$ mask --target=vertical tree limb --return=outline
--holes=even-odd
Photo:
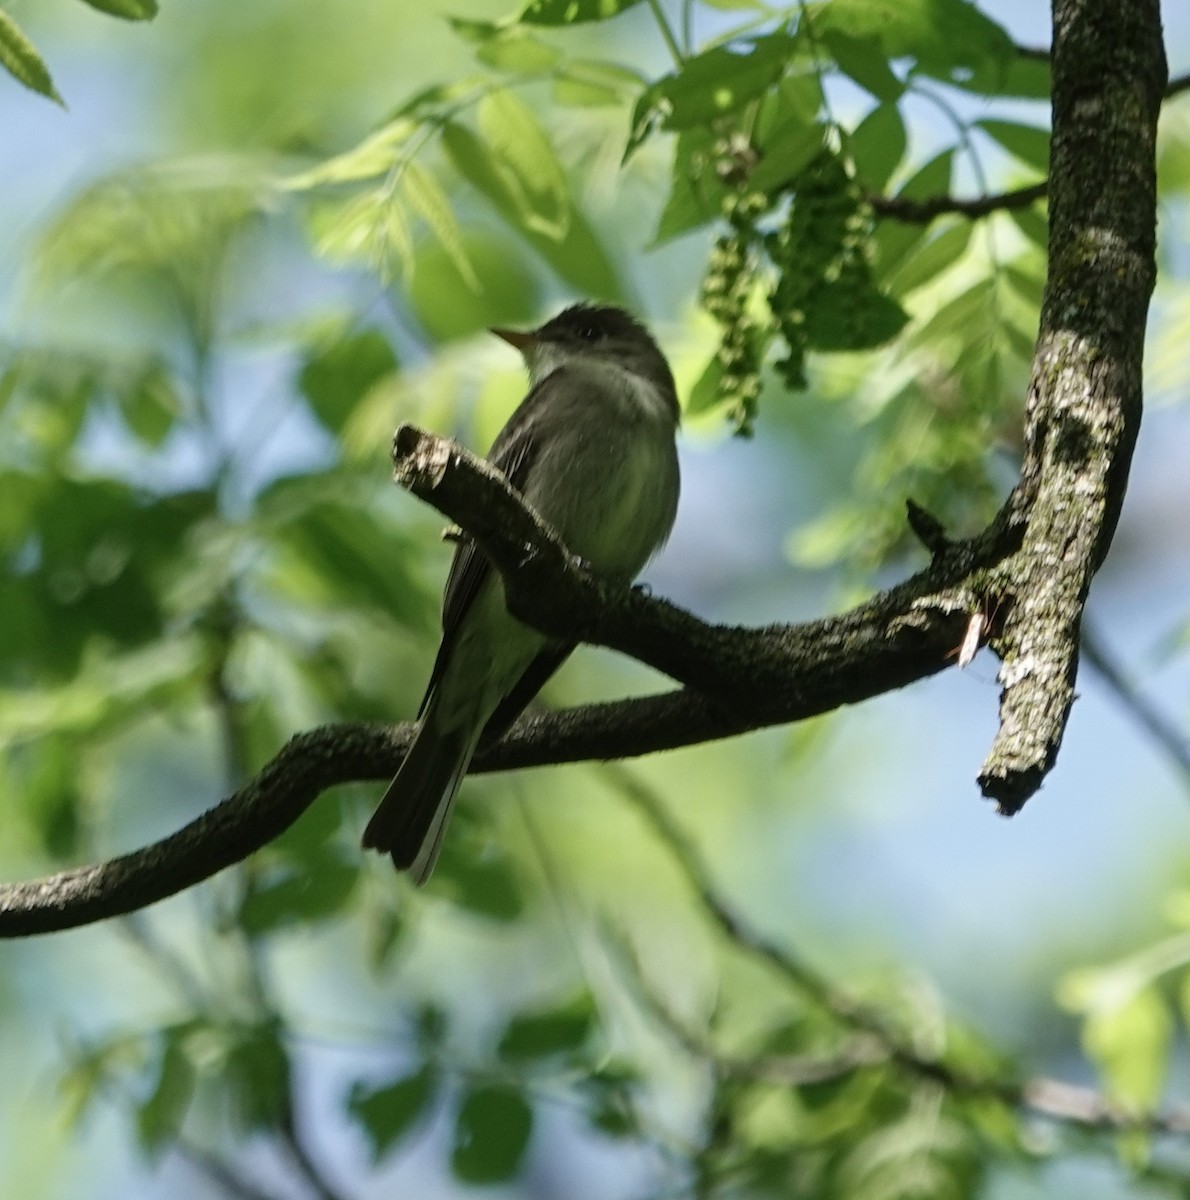
[[[981,788],[1008,815],[1019,809],[1054,763],[1073,700],[1082,610],[1093,574],[1101,564],[1117,524],[1142,410],[1142,355],[1148,304],[1155,280],[1156,123],[1167,76],[1158,0],[1053,0],[1053,111],[1050,186],[1049,271],[1026,411],[1026,449],[1022,476],[1004,515],[1026,527],[1020,553],[1005,567],[1000,590],[1010,601],[1002,632],[994,644],[1003,661],[1000,728],[980,775]]]

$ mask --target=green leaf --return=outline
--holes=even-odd
[[[561,240],[527,224],[522,218],[520,199],[485,142],[466,126],[456,122],[447,122],[443,128],[442,145],[463,177],[485,196],[512,230],[525,239],[559,276],[582,294],[614,302],[623,299],[623,289],[616,270],[603,246],[579,209],[570,204],[566,231]]]
[[[48,69],[36,49],[10,15],[0,9],[0,64],[19,82],[28,88],[59,103],[64,104],[54,85]]]
[[[561,51],[515,25],[508,25],[450,17],[449,21],[454,31],[466,40],[478,45],[477,58],[486,65],[498,70],[526,76],[543,74],[554,70],[564,58]]]
[[[917,330],[916,337],[921,344],[935,342],[948,337],[958,337],[965,340],[969,339],[971,327],[977,323],[982,323],[989,306],[994,305],[996,297],[994,278],[983,277],[959,295],[949,300],[924,324]]]
[[[156,16],[158,11],[157,0],[83,0],[90,6],[109,15],[128,20],[149,20]]]
[[[132,387],[121,392],[119,398],[122,415],[130,430],[145,444],[154,448],[159,447],[174,427],[181,413],[182,406],[167,370],[160,364],[154,364],[143,372]]]
[[[319,856],[302,859],[298,865],[262,882],[254,881],[244,898],[239,911],[240,925],[251,936],[257,936],[300,923],[303,927],[341,915],[350,900],[359,876],[359,864],[357,859],[346,860],[329,850]]]
[[[571,219],[571,205],[567,180],[547,135],[527,105],[507,90],[499,90],[484,97],[477,107],[478,127],[489,149],[493,168],[502,181],[509,199],[527,228],[559,242],[565,237]]]
[[[1039,311],[1043,300],[1045,284],[1043,269],[1028,271],[1017,265],[1008,264],[1003,267],[1003,276],[1015,292],[1031,310]]]
[[[66,1120],[72,1126],[81,1120],[96,1099],[110,1097],[111,1085],[131,1067],[138,1066],[143,1059],[142,1038],[124,1036],[107,1040],[97,1045],[84,1045],[73,1050],[67,1071],[61,1081],[60,1090],[63,1096]]]
[[[514,1016],[507,1026],[498,1046],[498,1053],[505,1058],[517,1060],[544,1058],[577,1050],[588,1040],[594,1024],[595,1014],[590,994],[583,993],[568,1003],[552,1009],[533,1013],[522,1013]]]
[[[457,1115],[454,1143],[451,1155],[451,1167],[457,1179],[470,1184],[493,1184],[507,1181],[517,1173],[531,1134],[533,1117],[532,1109],[519,1091],[503,1086],[476,1086],[466,1093]]]
[[[275,199],[274,181],[248,160],[207,157],[164,162],[121,170],[83,189],[56,217],[43,234],[38,251],[38,269],[44,282],[76,284],[80,277],[107,280],[116,277],[130,286],[132,296],[158,309],[173,309],[192,335],[202,337],[208,332],[193,327],[225,302],[226,268],[240,257],[229,252],[234,241]]]
[[[400,1078],[389,1084],[375,1088],[357,1081],[352,1087],[348,1099],[348,1110],[363,1126],[369,1140],[373,1164],[378,1163],[394,1146],[427,1112],[437,1092],[439,1081],[438,1074],[428,1064],[412,1075]]]
[[[185,1035],[193,1026],[186,1025],[167,1032],[158,1067],[157,1077],[152,1092],[137,1110],[137,1134],[140,1145],[152,1157],[156,1157],[176,1138],[194,1095],[196,1080],[196,1070],[185,1045]]]
[[[925,224],[913,224],[884,220],[875,233],[876,265],[881,275],[887,277],[901,262],[917,243],[926,237],[928,230]],[[897,195],[907,199],[923,199],[946,193],[950,190],[954,151],[947,149],[926,163],[902,186]]]
[[[1144,987],[1122,1004],[1092,1010],[1084,1024],[1083,1041],[1088,1055],[1094,1059],[1102,1073],[1107,1090],[1114,1100],[1132,1112],[1152,1112],[1160,1098],[1168,1070],[1173,1030],[1173,1020],[1167,1003],[1155,987]]]
[[[1025,208],[1013,209],[1009,211],[1009,217],[1027,239],[1043,251],[1048,251],[1048,220],[1045,209],[1036,205]]]
[[[969,73],[956,72],[949,81],[952,85],[969,92],[1001,100],[1011,98],[1049,100],[1052,84],[1049,60],[1015,54],[1005,59],[994,56],[982,63],[972,64]]]
[[[468,336],[494,325],[514,326],[532,322],[538,313],[541,287],[515,246],[505,238],[491,234],[465,233],[461,244],[476,277],[474,287],[459,273],[455,261],[437,244],[419,249],[406,290],[411,307],[422,327],[437,341],[448,341]]]
[[[772,195],[783,189],[813,160],[823,147],[825,130],[819,123],[801,124],[790,122],[769,134],[759,148],[761,160],[748,179],[749,187]]]
[[[970,241],[973,230],[973,222],[961,220],[942,230],[922,247],[907,255],[897,270],[885,277],[885,283],[890,292],[897,296],[904,296],[930,282],[958,261],[963,255]]]
[[[1009,33],[966,0],[825,0],[809,7],[810,25],[816,35],[825,38],[835,32],[856,39],[876,39],[886,59],[913,58],[922,72],[959,85],[978,70],[1008,64],[1017,54]]]
[[[714,353],[710,358],[705,368],[694,385],[688,393],[684,407],[684,413],[691,417],[699,415],[712,409],[724,401],[721,389],[723,375],[723,366],[718,353]]]
[[[722,212],[722,203],[731,190],[720,178],[715,168],[715,136],[708,130],[697,129],[683,132],[675,142],[671,189],[660,218],[652,244],[659,245],[676,236],[718,219]]]
[[[404,155],[406,143],[419,126],[416,121],[401,116],[389,121],[350,150],[330,158],[316,166],[286,179],[283,186],[291,190],[306,190],[323,185],[363,181],[387,175]]]
[[[1018,123],[987,118],[974,121],[975,127],[982,129],[1011,154],[1026,164],[1034,167],[1044,175],[1049,172],[1050,130]]]
[[[907,148],[907,134],[899,110],[895,104],[882,104],[871,111],[852,133],[847,144],[854,162],[858,176],[868,192],[882,193],[903,158]]]
[[[72,858],[81,854],[83,827],[80,817],[85,810],[82,800],[79,739],[55,728],[53,732],[46,732],[52,721],[38,721],[29,725],[34,738],[8,759],[7,778],[22,797],[33,827],[40,836],[46,850],[57,858]],[[11,724],[5,718],[5,698],[0,695],[0,730],[7,734]],[[28,715],[28,693],[22,691],[21,697]],[[66,687],[78,686],[76,680]]]
[[[555,71],[553,79],[553,97],[559,105],[582,108],[619,106],[638,93],[644,80],[634,71],[615,63],[584,59],[572,59]]]
[[[25,663],[57,676],[76,673],[84,649],[93,638],[114,642],[126,650],[159,638],[163,627],[163,583],[187,564],[188,534],[211,511],[212,497],[207,493],[179,493],[145,503],[131,488],[106,480],[61,479],[38,496],[24,536],[39,538],[40,561],[34,570],[18,576],[0,577],[0,606],[7,618],[0,622],[0,659],[12,670]]]
[[[290,494],[264,506],[264,517],[280,522],[274,538],[286,590],[301,596],[306,603],[351,604],[383,613],[388,617],[419,627],[423,618],[419,592],[407,572],[394,561],[396,534],[365,508],[323,494],[321,489],[302,479],[295,484],[299,491],[305,485],[312,502],[295,515],[293,489],[286,489]]]
[[[414,254],[413,240],[404,211],[386,183],[345,200],[321,204],[311,212],[310,225],[318,253],[334,262],[363,261],[387,274],[394,260],[406,276],[411,272]]]
[[[773,86],[783,74],[797,41],[783,31],[730,46],[719,46],[686,61],[676,73],[664,77],[649,86],[638,99],[631,122],[631,131],[624,157],[629,158],[657,126],[674,131],[709,125],[714,121],[741,108]]]
[[[517,874],[507,860],[501,857],[463,858],[460,850],[453,850],[449,840],[437,872],[447,893],[456,904],[481,916],[501,922],[516,920],[524,910],[524,898]]]
[[[273,1022],[234,1030],[226,1061],[226,1075],[234,1105],[234,1113],[242,1129],[246,1132],[274,1128],[288,1107],[291,1080],[289,1057],[281,1040],[279,1024]]]
[[[378,329],[364,329],[335,335],[321,340],[311,347],[299,371],[298,386],[322,424],[333,433],[339,432],[358,404],[378,382],[396,371],[398,364],[388,339]]]
[[[478,289],[478,281],[464,251],[461,231],[447,196],[431,172],[413,159],[405,164],[400,177],[401,191],[413,211],[424,220],[439,243],[450,258],[459,274],[473,291]]]
[[[892,70],[888,59],[883,53],[880,40],[874,36],[855,36],[835,30],[828,30],[822,37],[840,71],[881,101],[894,102],[903,94],[904,84]]]
[[[560,26],[607,20],[635,6],[642,0],[531,0],[514,19],[519,23],[533,25]]]

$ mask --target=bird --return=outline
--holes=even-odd
[[[648,330],[623,308],[605,304],[579,302],[528,332],[496,327],[490,331],[521,352],[529,376],[530,390],[497,436],[486,457],[575,554],[600,578],[628,586],[666,541],[676,518],[680,486],[676,438],[681,411],[670,366]],[[459,789],[476,750],[499,739],[574,648],[575,643],[545,636],[508,613],[501,576],[465,534],[459,540],[444,591],[441,640],[409,751],[362,835],[363,847],[385,853],[420,886],[434,870]]]

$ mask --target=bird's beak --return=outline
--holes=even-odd
[[[492,327],[489,331],[515,348],[523,354],[533,347],[538,341],[536,331],[521,331],[496,327]]]

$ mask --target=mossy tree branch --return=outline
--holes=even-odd
[[[395,438],[394,461],[400,482],[447,514],[480,544],[503,574],[512,611],[540,628],[616,648],[675,678],[681,689],[653,697],[525,718],[473,765],[477,772],[593,758],[620,758],[702,742],[828,712],[924,678],[953,662],[965,632],[975,628],[1003,658],[1000,728],[980,775],[981,786],[1006,814],[1018,811],[1053,765],[1071,707],[1083,603],[1118,521],[1141,411],[1141,349],[1155,266],[1155,121],[1167,80],[1157,0],[1055,0],[1050,267],[1026,412],[1025,454],[1020,480],[993,523],[974,539],[952,543],[917,511],[913,527],[927,530],[932,561],[922,572],[842,615],[805,624],[747,628],[712,625],[637,590],[614,590],[589,575],[491,468],[452,444],[406,427]],[[323,790],[341,782],[387,778],[400,763],[412,729],[346,723],[296,736],[249,784],[176,834],[123,857],[30,882],[0,886],[0,937],[70,928],[140,908],[184,889],[248,855],[284,830]]]

